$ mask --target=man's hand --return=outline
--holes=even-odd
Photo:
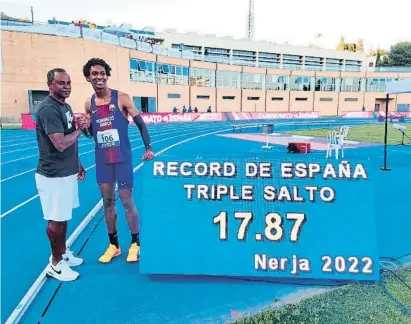
[[[78,181],[83,181],[85,177],[86,173],[86,172],[81,163],[79,163],[79,170],[78,175],[77,177]]]
[[[144,155],[143,153],[142,160],[145,161],[152,160],[154,158],[154,154],[151,150],[147,150],[145,153]]]
[[[85,115],[80,115],[77,120],[78,126],[79,128],[84,129],[88,129],[90,126],[90,119]]]

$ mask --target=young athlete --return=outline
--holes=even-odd
[[[121,249],[119,245],[117,231],[117,214],[115,208],[115,184],[117,182],[120,200],[125,210],[127,220],[131,233],[131,245],[128,252],[127,262],[138,262],[140,255],[140,249],[138,215],[132,196],[133,182],[133,171],[131,145],[128,135],[129,117],[130,115],[140,131],[146,150],[142,160],[150,160],[154,158],[147,128],[141,116],[135,107],[129,95],[107,87],[107,81],[111,73],[111,68],[104,60],[97,58],[92,58],[83,66],[83,73],[87,81],[91,83],[95,93],[86,100],[85,107],[86,114],[90,116],[91,122],[88,134],[93,137],[96,144],[95,149],[96,171],[97,181],[103,198],[104,212],[109,238],[109,246],[105,252],[98,260],[102,263],[109,263],[115,257],[121,254]]]

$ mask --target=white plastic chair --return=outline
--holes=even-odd
[[[340,129],[339,133],[337,135],[338,138],[337,139],[339,143],[341,151],[341,155],[343,159],[344,157],[344,145],[345,145],[348,138],[349,126],[342,126]]]
[[[328,131],[327,134],[326,139],[327,137],[327,146],[326,157],[327,159],[332,156],[332,151],[335,150],[335,155],[336,159],[338,159],[340,146],[341,145],[339,139],[339,132],[335,131]]]

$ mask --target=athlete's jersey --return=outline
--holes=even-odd
[[[95,93],[91,98],[91,104],[90,111],[93,136],[96,144],[95,149],[96,164],[101,163],[117,163],[130,161],[132,157],[131,152],[131,144],[128,135],[128,128],[129,122],[126,116],[124,116],[118,105],[118,91],[110,89],[111,93],[111,99],[109,104],[101,105],[97,106],[95,103]]]

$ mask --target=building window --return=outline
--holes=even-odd
[[[132,81],[148,83],[154,83],[155,81],[155,76],[154,67],[155,63],[153,62],[143,60],[135,59],[130,59],[130,78]]]
[[[393,81],[393,79],[391,78],[367,78],[367,91],[370,92],[386,92],[386,84]]]
[[[190,84],[191,86],[215,88],[215,72],[216,71],[207,69],[191,68],[190,71]]]
[[[311,80],[315,78],[311,77],[295,76],[294,76],[291,76],[290,81],[291,92],[292,91],[311,91]]]
[[[260,97],[253,97],[249,96],[248,95],[247,100],[256,101],[260,100]]]
[[[410,104],[397,104],[397,111],[400,112],[409,112],[410,110]]]
[[[318,77],[320,78],[316,78],[315,89],[315,91],[319,91],[334,92],[336,91],[336,79],[332,77]]]
[[[235,96],[222,96],[222,99],[225,100],[234,100],[235,98]]]
[[[241,73],[237,72],[227,71],[217,71],[216,77],[217,85],[218,88],[239,89],[241,88]]]
[[[156,63],[156,75],[157,83],[160,84],[177,85],[184,86],[188,86],[189,71],[189,67],[178,66],[169,64],[161,63]]]
[[[326,98],[320,98],[320,101],[323,102],[332,102],[333,100],[333,98],[328,98],[324,97]]]
[[[208,95],[197,95],[197,99],[210,99],[210,96]]]
[[[244,73],[243,72],[242,79],[242,88],[244,89],[259,90],[263,90],[264,88],[264,79],[265,75],[264,74]]]
[[[289,89],[289,76],[273,75],[266,75],[265,89],[268,90],[280,91],[284,91]]]
[[[347,102],[357,102],[358,100],[358,98],[345,98],[344,101]]]
[[[299,101],[306,101],[309,99],[306,97],[298,97],[294,100]]]
[[[272,97],[272,101],[283,101],[283,98],[281,97]]]
[[[173,93],[169,93],[168,96],[169,99],[177,99],[181,98],[181,95],[179,94]]]
[[[361,78],[356,78],[348,77],[346,78],[341,78],[341,86],[340,91],[343,92],[360,92],[361,90]]]

